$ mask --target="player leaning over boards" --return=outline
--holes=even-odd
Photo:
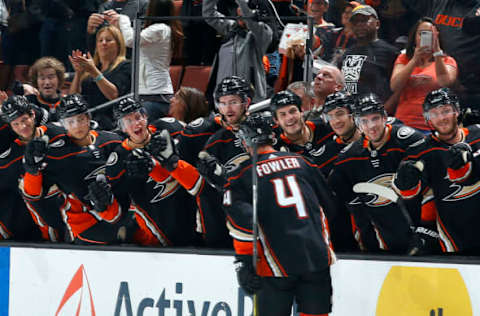
[[[387,123],[387,116],[383,104],[375,94],[368,94],[359,98],[355,108],[354,116],[357,125],[363,134],[359,140],[346,147],[339,155],[329,179],[331,187],[338,197],[344,200],[353,216],[360,235],[361,247],[367,251],[387,251],[397,253],[411,252],[412,249],[424,249],[417,244],[429,239],[430,235],[422,236],[421,232],[413,233],[409,221],[410,216],[415,226],[420,225],[421,206],[419,200],[412,200],[407,206],[411,214],[408,218],[398,206],[390,200],[374,194],[355,194],[351,188],[357,183],[368,182],[390,187],[393,176],[405,154],[408,147],[418,145],[423,141],[423,135],[408,126],[393,126]]]
[[[477,194],[480,188],[479,163],[477,158],[480,147],[480,127],[475,125],[464,128],[459,127],[458,123],[459,111],[459,103],[456,95],[447,88],[443,88],[429,93],[426,98],[423,107],[423,111],[426,122],[433,130],[432,134],[427,137],[424,143],[419,146],[410,148],[407,152],[406,161],[400,165],[394,180],[394,187],[405,198],[411,198],[422,192],[424,187],[429,186],[433,189],[437,211],[436,223],[440,238],[440,244],[444,252],[456,252],[468,255],[480,255],[480,241],[477,236],[478,230],[477,224],[480,219],[478,208],[480,201],[480,195]],[[423,173],[413,164],[418,160],[422,161],[424,166]]]
[[[318,168],[303,157],[294,153],[278,152],[273,149],[272,144],[274,135],[271,125],[259,114],[247,117],[240,127],[239,136],[250,156],[258,154],[258,163],[252,169],[252,159],[245,161],[234,171],[230,173],[224,192],[223,204],[227,213],[228,225],[231,235],[234,239],[238,280],[243,289],[249,294],[256,293],[258,315],[267,316],[277,316],[290,315],[294,298],[297,303],[300,315],[316,315],[326,316],[331,310],[331,297],[332,289],[330,273],[330,265],[336,259],[330,244],[327,226],[323,208],[328,204],[323,194],[327,189]],[[258,222],[252,221],[252,171],[256,172],[258,180]],[[253,270],[253,225],[258,224],[258,260],[256,264],[257,270]]]

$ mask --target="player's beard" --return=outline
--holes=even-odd
[[[458,125],[456,121],[456,118],[450,118],[451,121],[448,123],[450,123],[448,127],[440,126],[434,126],[434,128],[438,137],[439,138],[443,141],[449,141],[456,137],[458,129]]]

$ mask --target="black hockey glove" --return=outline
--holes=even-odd
[[[395,175],[393,181],[394,185],[400,190],[408,190],[413,188],[418,185],[418,184],[421,179],[423,167],[423,163],[409,160],[401,162]]]
[[[178,155],[176,152],[175,146],[167,130],[163,130],[159,133],[155,133],[152,137],[149,143],[145,149],[151,154],[160,162],[163,167],[169,171],[173,171],[176,167],[176,165],[179,159]]]
[[[125,162],[126,174],[130,177],[139,177],[146,178],[153,169],[154,163],[150,154],[145,151],[141,149],[134,149],[128,156]]]
[[[197,169],[200,174],[213,186],[219,191],[223,191],[223,187],[226,182],[226,170],[224,166],[215,158],[217,157],[211,156],[207,151],[201,151],[198,156],[199,159],[197,163]]]
[[[256,274],[253,268],[252,256],[248,255],[237,255],[235,262],[235,268],[238,282],[242,289],[249,295],[253,294],[260,289],[262,285],[261,281],[261,277]]]
[[[417,255],[422,255],[436,253],[440,252],[439,238],[439,234],[433,230],[420,226],[415,228],[413,232],[412,237],[409,243],[409,247],[407,251],[407,254],[412,256]]]
[[[466,165],[468,162],[472,160],[472,149],[468,143],[461,142],[451,146],[448,152],[448,156],[447,163],[448,167],[455,170],[459,169]]]
[[[36,174],[40,171],[44,169],[46,165],[45,159],[47,154],[49,137],[46,135],[41,136],[43,137],[35,138],[29,142],[26,146],[23,160],[23,164],[25,171],[31,174]]]
[[[86,197],[91,203],[94,209],[98,212],[103,212],[113,203],[114,197],[110,185],[107,181],[105,175],[101,174],[96,176],[96,181],[92,182],[88,185],[88,194]]]

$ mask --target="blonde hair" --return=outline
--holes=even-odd
[[[121,32],[118,28],[111,25],[102,27],[97,33],[96,36],[96,44],[97,46],[98,39],[101,34],[105,32],[109,32],[114,39],[117,45],[118,50],[117,55],[113,62],[111,64],[107,71],[111,71],[115,69],[119,64],[126,60],[126,47],[125,42],[123,36]],[[97,48],[96,48],[94,53],[93,60],[97,68],[100,68],[101,63]],[[87,73],[82,79],[82,80],[89,76],[91,76]]]
[[[54,70],[58,79],[58,89],[62,88],[65,78],[65,67],[62,62],[57,59],[53,57],[43,57],[35,61],[29,71],[29,76],[32,83],[34,87],[38,88],[37,84],[38,76],[39,71],[49,68],[55,69]]]

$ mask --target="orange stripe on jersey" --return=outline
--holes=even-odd
[[[4,165],[0,166],[0,169],[4,169],[7,168],[14,163],[19,160],[23,158],[23,154],[22,156],[20,156],[11,161]]]
[[[10,126],[8,125],[10,124],[5,124],[7,123],[3,124],[0,128],[0,131]]]
[[[447,172],[449,180],[453,182],[461,182],[465,180],[470,175],[472,168],[472,164],[473,163],[469,162],[462,167],[458,169],[447,168]]]
[[[325,167],[327,165],[333,161],[337,159],[338,155],[336,155],[334,156],[325,162],[319,165],[318,167],[321,168]]]
[[[268,241],[264,235],[263,238],[263,242],[272,258],[275,262],[276,266],[280,269],[281,272],[284,277],[288,276],[287,272],[286,271],[281,264],[274,252]],[[258,275],[263,275],[261,274],[260,274],[260,270]],[[261,253],[265,253],[265,249],[264,251]]]
[[[170,173],[190,194],[194,195],[199,192],[200,184],[203,178],[201,178],[196,168],[187,162],[182,160],[179,160],[175,169]]]
[[[216,144],[221,143],[228,143],[233,141],[233,137],[232,139],[225,139],[227,140],[220,139],[213,142],[205,146],[204,149],[207,149],[211,147]]]
[[[121,211],[120,207],[116,199],[114,199],[113,203],[109,205],[105,211],[101,212],[96,212],[102,219],[110,223],[114,223],[118,221],[120,217]]]
[[[13,236],[13,235],[7,228],[4,224],[4,223],[0,221],[0,225],[4,233],[8,234],[9,236],[5,236],[4,235],[5,239],[12,237],[10,236]]]
[[[253,253],[253,246],[252,242],[238,241],[240,240],[233,239],[233,244],[235,251],[236,254],[241,255],[252,255]]]
[[[92,239],[85,238],[80,235],[78,235],[75,237],[85,242],[95,244],[107,244],[107,242],[91,240]]]
[[[24,176],[24,190],[25,194],[31,197],[40,197],[42,194],[43,178],[43,174],[41,173],[36,174],[38,175],[29,174],[31,173],[26,172]]]
[[[441,216],[437,216],[437,222],[441,229],[440,236],[445,235],[450,245],[455,249],[452,249],[456,252],[458,252],[458,248],[450,234],[449,234],[442,221],[440,217]],[[447,252],[449,251],[446,247],[444,243],[446,242],[442,240],[442,244],[441,244],[443,252]]]
[[[399,190],[400,193],[402,197],[406,199],[410,199],[416,196],[421,190],[421,181],[419,181],[417,185],[411,189],[405,190]]]
[[[340,165],[341,164],[345,163],[349,161],[364,160],[368,160],[371,158],[367,157],[351,157],[353,158],[348,158],[341,161],[336,162],[335,165],[336,166]]]
[[[436,206],[433,199],[430,201],[422,205],[421,210],[421,221],[424,222],[432,222],[436,220],[437,216],[437,211]]]
[[[193,138],[193,137],[210,136],[214,134],[213,132],[209,132],[194,134],[188,134],[184,133],[183,129],[181,132],[180,130],[180,135],[187,137]]]
[[[117,140],[113,140],[106,142],[97,146],[100,148],[101,148],[113,143],[120,143],[123,141]]]
[[[154,166],[152,170],[149,175],[154,181],[158,182],[162,182],[166,180],[170,175],[169,173],[166,169],[162,167],[158,161],[154,160]]]
[[[137,205],[135,207],[137,208],[138,212],[135,213],[136,216],[143,217],[143,221],[148,220],[148,224],[146,221],[145,224],[147,226],[143,227],[155,236],[155,233],[159,234],[162,239],[163,237],[163,240],[161,240],[157,237],[155,237],[162,245],[167,246],[171,246],[172,242],[168,239],[164,232],[159,228],[157,224],[150,216],[146,211]],[[154,232],[149,228],[150,224],[157,231],[155,232]]]
[[[413,159],[417,159],[424,155],[424,154],[428,153],[432,151],[438,150],[443,151],[448,151],[448,148],[437,147],[433,147],[414,155],[410,155],[405,158],[404,159],[404,160]]]
[[[56,139],[66,136],[68,136],[64,133],[56,135],[49,140],[49,143],[51,143],[55,141]]]
[[[72,156],[87,152],[87,150],[81,150],[81,151],[70,153],[63,156],[56,157],[54,156],[47,155],[47,159],[48,158],[55,160],[61,160],[69,157]]]
[[[234,222],[232,218],[228,215],[227,214],[227,219],[232,225],[233,226],[238,229],[242,231],[249,232],[247,233],[253,234],[253,230],[249,229],[246,228],[239,225]]]
[[[110,179],[110,181],[113,180],[117,180],[122,176],[125,174],[126,170],[124,169],[122,169],[118,174],[117,176],[109,177],[111,176],[107,177],[109,181]]]

